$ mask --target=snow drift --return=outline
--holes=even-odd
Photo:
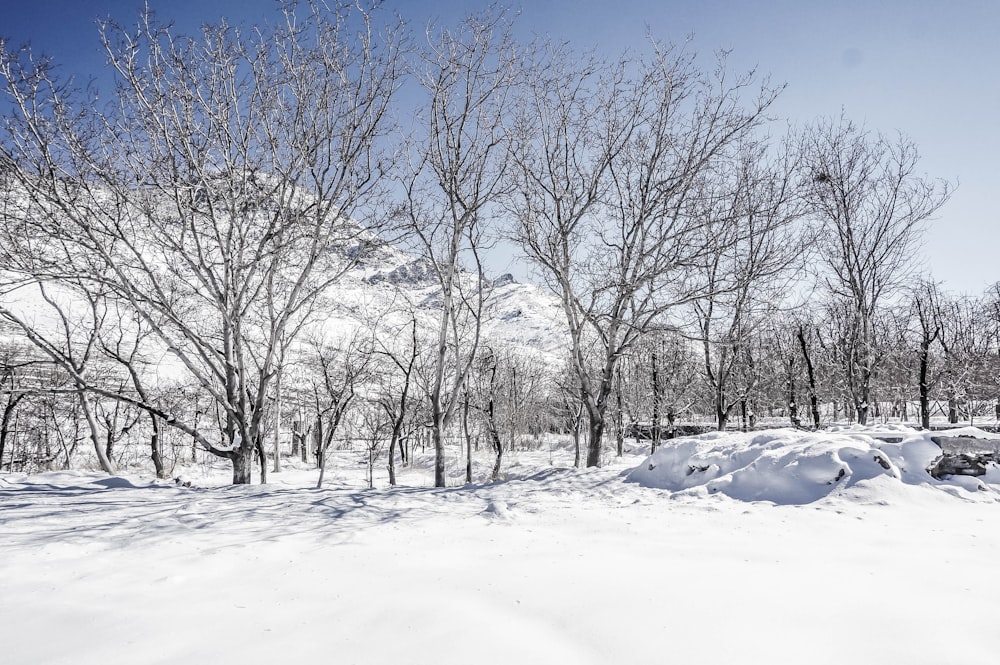
[[[861,488],[872,490],[878,487],[877,496],[891,494],[893,485],[924,485],[938,488],[957,496],[1000,501],[1000,472],[994,463],[982,477],[952,476],[936,479],[927,471],[942,456],[942,448],[932,439],[951,435],[987,441],[992,436],[974,428],[941,432],[923,432],[899,426],[881,428],[841,427],[819,432],[783,429],[757,433],[735,433],[719,432],[668,441],[626,476],[627,482],[687,494],[722,494],[741,501],[765,501],[785,505],[802,505]]]

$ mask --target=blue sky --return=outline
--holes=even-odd
[[[717,49],[732,49],[730,62],[736,70],[755,68],[788,85],[775,111],[796,124],[842,112],[873,130],[907,133],[921,149],[923,172],[961,184],[928,230],[924,250],[927,270],[952,290],[977,294],[1000,277],[1000,213],[994,197],[1000,185],[1000,3],[993,0],[682,0],[524,0],[507,4],[520,10],[516,29],[525,37],[546,34],[614,54],[627,47],[643,49],[647,30],[662,40],[680,41],[692,35],[694,48],[707,56]],[[103,68],[94,19],[111,15],[123,24],[135,20],[142,0],[0,0],[0,34],[17,44],[26,42],[63,64],[63,71],[85,79]],[[193,32],[200,23],[226,16],[232,22],[256,22],[273,15],[274,0],[149,0],[160,16],[174,20],[179,31]],[[447,23],[486,3],[482,0],[387,0],[387,5],[403,14],[415,27],[434,19]],[[502,271],[505,259],[496,256],[494,266]]]

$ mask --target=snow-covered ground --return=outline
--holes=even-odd
[[[896,427],[886,444],[857,428],[812,435],[789,430],[752,434],[715,434],[671,442],[649,459],[638,447],[602,469],[574,470],[566,447],[546,445],[539,451],[515,453],[503,482],[431,489],[425,458],[401,474],[401,487],[366,490],[357,454],[339,453],[324,490],[314,489],[317,471],[289,464],[265,486],[225,487],[226,471],[188,470],[193,488],[136,475],[109,478],[89,471],[0,476],[0,661],[6,664],[165,663],[782,663],[996,663],[1000,614],[1000,477],[994,467],[984,479],[933,480],[921,468],[933,451],[924,435]],[[490,466],[484,451],[476,473]]]

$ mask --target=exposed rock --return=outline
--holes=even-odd
[[[944,453],[928,470],[931,476],[937,479],[950,475],[977,476],[985,476],[988,465],[1000,463],[1000,457],[995,453],[968,454],[964,453]]]
[[[492,283],[493,287],[501,287],[517,283],[512,274],[506,273],[496,278]]]
[[[373,285],[385,282],[396,285],[403,285],[421,287],[436,284],[433,273],[433,263],[426,259],[418,258],[410,262],[402,264],[387,272],[378,272],[367,279],[368,283]]]

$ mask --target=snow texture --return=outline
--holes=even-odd
[[[337,451],[324,490],[312,489],[317,471],[291,462],[266,485],[225,486],[226,467],[190,467],[183,474],[190,487],[141,475],[108,476],[82,471],[0,475],[0,659],[5,665],[187,663],[552,664],[713,662],[763,664],[995,663],[1000,501],[997,469],[982,478],[935,482],[922,469],[935,453],[927,436],[897,428],[892,444],[855,429],[815,434],[791,430],[753,434],[718,434],[672,441],[648,458],[637,443],[601,469],[568,469],[573,454],[563,440],[549,440],[538,450],[513,452],[504,482],[432,489],[429,454],[400,472],[402,487],[365,489],[364,467],[356,453]],[[489,456],[474,459],[477,475],[490,468]]]

